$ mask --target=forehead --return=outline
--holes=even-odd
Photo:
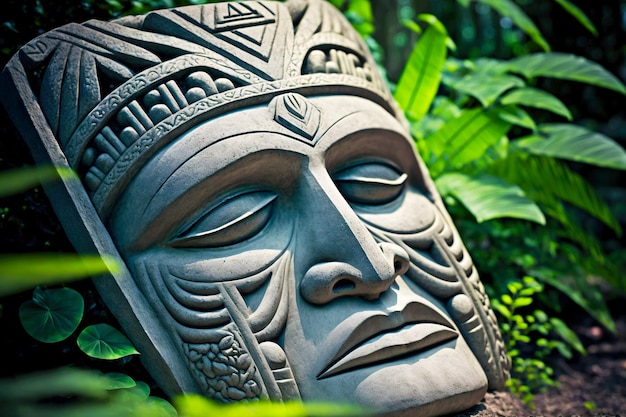
[[[272,149],[288,151],[310,156],[325,153],[336,141],[357,132],[372,129],[382,129],[405,135],[405,131],[395,118],[374,102],[359,97],[339,95],[323,96],[306,98],[293,94],[286,94],[277,97],[268,104],[239,110],[206,122],[190,130],[182,135],[157,158],[147,164],[144,170],[150,169],[150,164],[158,163],[178,167],[206,148],[240,148],[238,154],[249,154],[261,149]],[[220,158],[220,153],[213,153],[216,159]]]
[[[208,178],[240,160],[269,151],[299,155],[308,159],[330,159],[325,164],[331,164],[334,156],[342,150],[336,145],[343,140],[352,136],[373,131],[386,132],[408,143],[406,132],[397,120],[377,104],[359,97],[338,95],[307,98],[297,111],[309,107],[296,116],[287,109],[290,103],[284,103],[279,95],[271,104],[236,111],[204,123],[188,131],[146,163],[134,180],[126,194],[136,195],[140,192],[145,198],[163,191],[164,186],[178,177],[187,185],[182,188],[191,187],[196,180]],[[337,152],[328,152],[332,148],[337,148]],[[177,184],[175,188],[180,189],[182,184]]]

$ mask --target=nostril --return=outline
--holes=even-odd
[[[396,258],[394,261],[394,270],[396,273],[400,271],[403,267],[403,262],[399,259]]]
[[[406,251],[401,247],[393,243],[385,242],[379,244],[380,248],[385,256],[388,263],[388,267],[393,267],[393,276],[394,278],[407,272],[410,264],[409,257]]]
[[[332,289],[333,293],[338,294],[339,294],[346,291],[353,290],[356,288],[356,284],[352,281],[344,278],[339,280],[333,285]]]

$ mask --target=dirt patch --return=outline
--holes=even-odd
[[[588,350],[588,356],[580,356],[568,362],[562,359],[555,360],[551,365],[554,369],[559,385],[542,394],[537,395],[533,401],[534,409],[527,406],[508,392],[489,393],[480,404],[456,417],[518,416],[553,417],[594,416],[599,417],[626,416],[626,316],[622,315],[616,319],[617,331],[615,335],[594,325],[589,319],[582,319],[579,325],[572,327],[580,335]]]

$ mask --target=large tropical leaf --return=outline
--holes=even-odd
[[[562,116],[572,121],[572,115],[566,106],[556,97],[549,93],[539,89],[528,87],[513,90],[506,94],[500,101],[504,105],[518,105],[546,110]]]
[[[474,0],[474,1],[486,4],[494,9],[503,16],[508,17],[536,43],[545,51],[550,51],[550,46],[537,27],[524,11],[511,0]]]
[[[54,284],[87,278],[96,275],[119,270],[120,266],[116,259],[109,256],[47,253],[39,254],[18,254],[0,255],[0,296],[16,293],[39,285]]]
[[[438,90],[441,78],[442,69],[445,62],[447,51],[446,41],[448,36],[443,25],[431,24],[417,42],[402,73],[395,92],[395,98],[410,119],[420,119],[427,113]]]
[[[535,131],[537,127],[533,118],[524,110],[514,105],[509,105],[507,106],[499,107],[494,109],[494,112],[503,120],[509,123]]]
[[[546,124],[539,127],[539,133],[522,138],[511,144],[532,154],[543,155],[605,167],[626,170],[626,151],[618,144],[607,136],[591,131],[579,126],[568,124]]]
[[[80,334],[77,340],[78,347],[88,355],[95,358],[112,360],[139,353],[125,336],[117,330],[111,326],[106,324],[96,324],[85,328]]]
[[[36,288],[33,294],[33,299],[23,303],[19,310],[19,317],[22,324],[27,333],[37,340],[46,343],[52,343],[61,341],[67,338],[76,330],[83,316],[84,304],[82,296],[75,290],[68,288],[64,288],[44,290]]]
[[[494,176],[484,174],[479,176],[470,176],[459,173],[449,173],[441,176],[435,182],[442,195],[451,195],[464,205],[475,217],[478,223],[491,219],[509,217],[528,220],[541,224],[545,224],[545,217],[537,205],[525,196],[523,190],[519,187]]]
[[[560,53],[537,53],[527,55],[514,59],[509,62],[509,70],[513,72],[523,74],[526,78],[543,77],[548,77],[581,82],[614,90],[626,95],[626,89],[622,82],[600,65],[578,56],[570,54]]]
[[[606,203],[597,195],[592,187],[583,177],[569,169],[567,165],[551,157],[527,155],[519,151],[511,154],[505,159],[496,162],[490,166],[488,172],[502,178],[511,183],[518,184],[530,198],[539,203],[554,206],[555,200],[561,200],[580,208],[605,223],[619,234],[621,230],[619,223]],[[556,219],[567,224],[570,220],[558,214]],[[549,210],[544,210],[548,215],[553,213]]]
[[[471,96],[479,100],[484,107],[488,107],[492,105],[501,94],[510,89],[516,87],[521,87],[525,86],[525,82],[516,76],[501,74],[503,75],[495,75],[487,72],[477,71],[468,74],[459,80],[446,82],[446,85],[460,92]]]
[[[587,29],[594,35],[597,36],[597,31],[595,27],[591,21],[584,12],[571,2],[567,0],[554,0],[559,4],[571,15],[575,18]]]
[[[431,158],[428,160],[432,162],[429,167],[431,174],[435,178],[447,168],[457,169],[468,163],[473,162],[481,158],[489,148],[498,142],[510,130],[511,124],[503,120],[492,110],[485,110],[481,108],[475,109],[466,109],[461,112],[460,116],[445,123],[442,128],[426,139],[426,145],[430,151]]]

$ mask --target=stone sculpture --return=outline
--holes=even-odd
[[[140,352],[148,370],[167,393],[197,392],[220,401],[267,399],[354,402],[391,415],[439,415],[466,409],[481,399],[488,387],[500,388],[508,376],[508,362],[492,310],[477,273],[423,165],[415,153],[402,117],[362,41],[339,12],[320,0],[290,0],[286,3],[268,2],[219,3],[164,10],[108,22],[94,21],[62,26],[35,39],[23,47],[2,72],[2,100],[39,162],[73,167],[83,182],[68,180],[47,187],[52,201],[77,250],[117,256],[127,266],[120,272],[94,280],[101,295]]]

